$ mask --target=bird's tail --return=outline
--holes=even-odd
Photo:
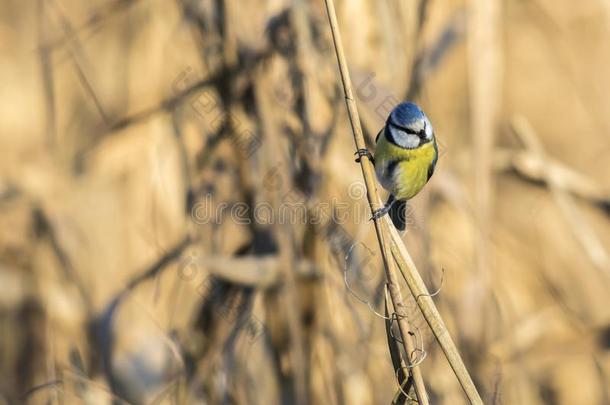
[[[390,206],[389,215],[393,223],[397,230],[401,231],[405,230],[406,226],[406,217],[407,213],[406,209],[407,203],[403,200],[395,200],[391,194],[386,204]]]

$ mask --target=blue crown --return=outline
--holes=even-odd
[[[408,127],[415,122],[425,119],[425,116],[422,110],[416,105],[407,101],[396,106],[392,111],[388,117],[386,123],[399,127]]]

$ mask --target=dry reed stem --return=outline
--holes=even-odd
[[[340,72],[345,93],[345,98],[355,143],[357,149],[366,149],[358,112],[351,85],[351,81],[342,45],[333,0],[326,0],[326,6]],[[391,258],[391,251],[385,241],[382,222],[376,218],[374,222],[386,273],[388,288],[401,335],[408,365],[412,366],[409,356],[411,347],[410,342],[409,328],[401,292],[399,286],[394,263]],[[359,161],[367,190],[367,196],[372,212],[382,207],[377,191],[372,163],[368,157],[364,157]],[[420,368],[415,366],[410,368],[413,377],[415,390],[419,403],[424,405],[429,403]]]
[[[483,404],[482,400],[478,392],[444,323],[415,265],[397,231],[389,226],[389,219],[383,217],[389,230],[392,243],[391,248],[393,256],[396,261],[401,272],[425,319],[442,349],[452,369],[471,404]]]
[[[402,343],[396,339],[392,332],[392,325],[394,318],[390,315],[391,311],[390,304],[391,299],[389,297],[387,287],[385,290],[385,305],[384,303],[386,322],[386,332],[391,359],[393,364],[399,387],[393,398],[392,403],[394,405],[417,402],[408,395],[410,384],[415,390],[414,381],[409,379],[405,372],[409,367],[400,352],[399,343]],[[412,355],[417,349],[413,343],[412,339],[408,339],[406,343],[409,349],[405,356],[410,360]]]
[[[465,393],[471,404],[483,404],[474,384],[464,365],[455,345],[448,332],[413,262],[397,232],[390,224],[387,216],[374,221],[377,237],[380,247],[388,281],[388,288],[397,317],[405,351],[409,354],[406,342],[409,337],[408,332],[408,327],[404,313],[404,306],[393,262],[391,258],[392,253],[400,269],[427,322],[431,328]],[[350,78],[340,36],[333,0],[326,0],[326,6],[340,72],[345,93],[345,98],[354,139],[357,149],[362,149],[366,148],[355,101],[352,90]],[[367,156],[359,160],[367,191],[367,197],[372,211],[379,209],[382,205],[377,190],[372,163]],[[415,391],[420,403],[428,403],[428,399],[423,386],[423,380],[419,376],[419,385],[416,376],[419,372],[419,367],[413,367],[412,371],[415,383]],[[384,237],[388,235],[388,229],[392,241],[390,250]],[[411,362],[407,355],[407,362]]]

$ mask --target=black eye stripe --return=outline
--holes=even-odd
[[[407,134],[416,135],[421,138],[426,138],[426,123],[424,120],[424,127],[423,129],[419,131],[415,131],[409,128],[390,122],[389,125],[403,131],[407,133]]]
[[[418,132],[406,127],[390,122],[389,125],[394,127],[405,132],[409,134],[416,135],[418,135]]]

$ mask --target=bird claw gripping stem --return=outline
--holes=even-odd
[[[358,157],[354,160],[358,163],[360,163],[361,159],[363,156],[367,156],[372,163],[374,164],[374,158],[370,151],[367,149],[358,149],[355,153]]]
[[[374,211],[370,220],[376,220],[387,214],[390,210],[391,209],[391,205],[387,205]]]

